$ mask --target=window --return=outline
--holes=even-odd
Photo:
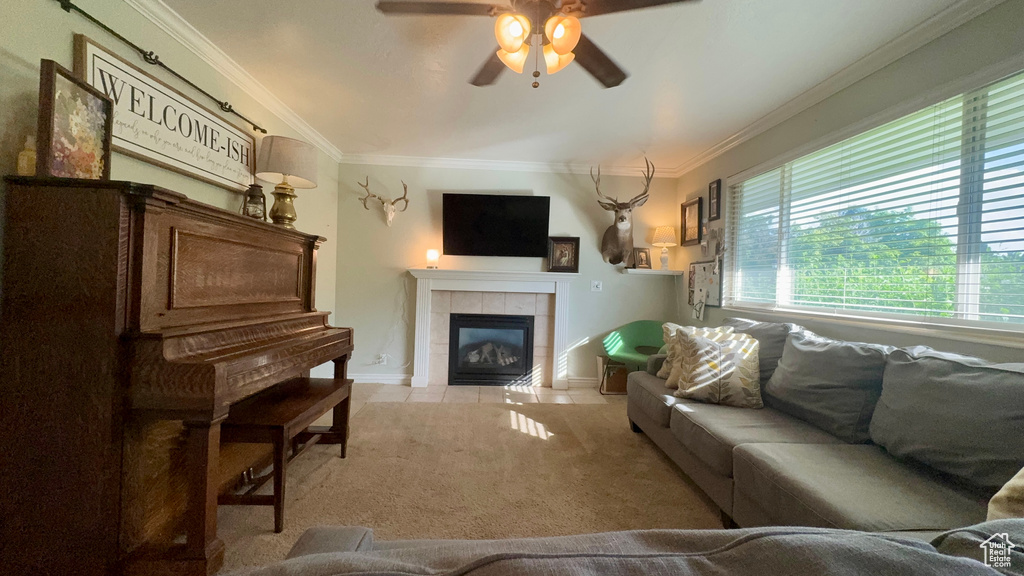
[[[849,315],[916,316],[944,318],[953,323],[1009,327],[1024,324],[1024,73],[971,92],[960,95],[730,186],[729,217],[732,249],[727,253],[726,301],[733,305],[818,311]]]

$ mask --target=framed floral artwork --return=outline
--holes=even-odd
[[[74,77],[70,71],[50,60],[41,60],[37,157],[37,176],[109,180],[113,113],[113,102],[99,91]]]
[[[698,197],[686,202],[681,205],[681,228],[682,232],[681,245],[683,246],[696,245],[700,243],[702,238],[702,228],[703,224],[702,219],[703,197]]]

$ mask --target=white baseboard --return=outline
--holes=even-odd
[[[355,383],[377,383],[391,385],[402,385],[406,386],[410,385],[412,378],[412,374],[349,374],[348,377],[352,379]]]
[[[599,384],[599,379],[592,377],[568,377],[569,385],[569,389],[578,388],[597,388]]]

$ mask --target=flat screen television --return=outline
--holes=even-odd
[[[447,255],[480,256],[547,257],[550,198],[539,196],[523,196],[445,193],[443,197],[443,253]]]

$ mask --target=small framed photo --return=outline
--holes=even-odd
[[[651,260],[650,248],[633,248],[633,255],[634,267],[637,269],[652,269]]]
[[[709,184],[709,196],[708,217],[708,221],[714,221],[720,219],[721,215],[721,179],[717,179]]]
[[[699,197],[681,204],[681,227],[682,233],[681,246],[695,245],[700,244],[702,237],[702,217],[703,199],[700,195]]]
[[[579,269],[579,257],[580,237],[549,237],[548,248],[548,272],[565,272],[578,273]]]
[[[41,63],[37,156],[37,176],[110,180],[111,139],[113,116],[113,105],[111,100],[99,91],[74,77],[70,71],[50,60],[43,59]]]

